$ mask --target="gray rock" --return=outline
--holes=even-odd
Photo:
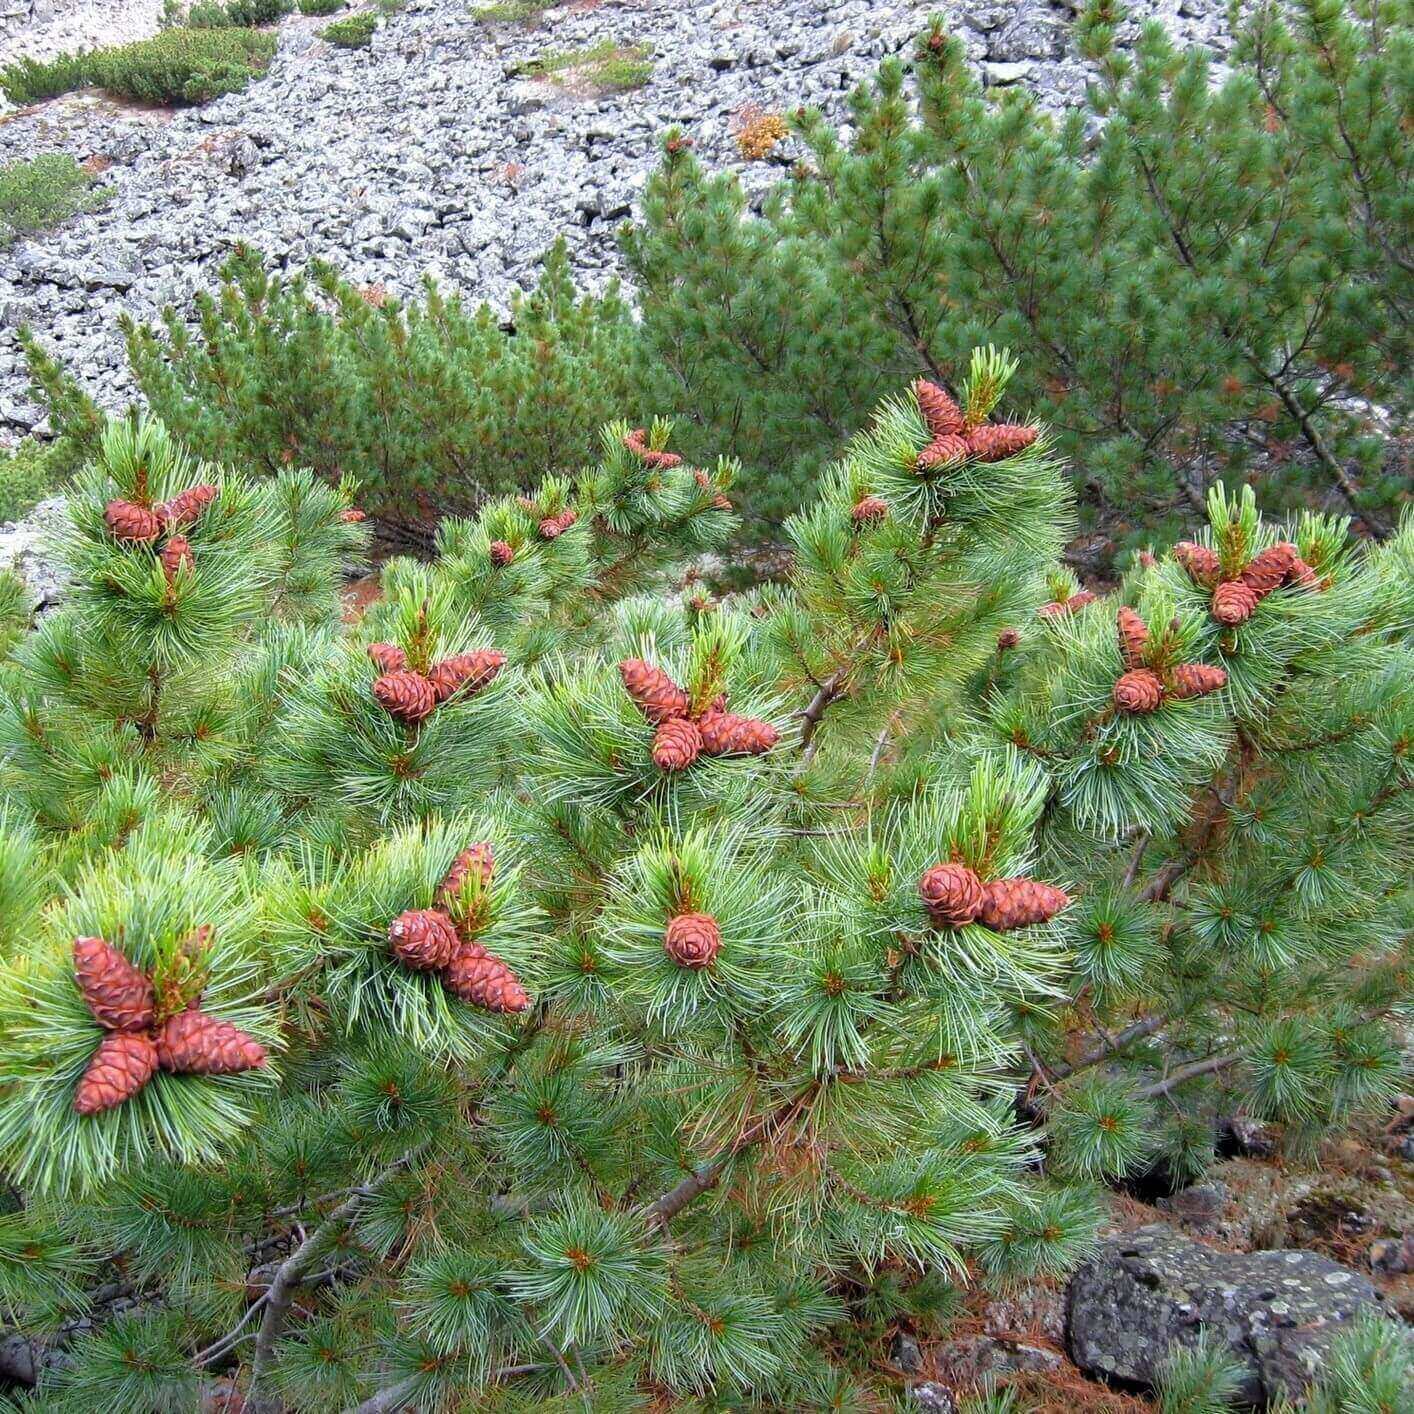
[[[54,556],[53,543],[57,534],[67,523],[67,503],[61,496],[38,503],[21,521],[0,525],[0,569],[12,569],[26,586],[35,600],[37,612],[50,607],[62,600],[69,578],[68,571]]]
[[[894,1365],[908,1373],[915,1373],[922,1368],[922,1354],[916,1338],[909,1333],[899,1333],[894,1340],[889,1354]]]
[[[1173,1344],[1194,1345],[1203,1331],[1226,1347],[1246,1366],[1242,1397],[1257,1404],[1283,1396],[1296,1398],[1318,1373],[1332,1338],[1363,1308],[1380,1299],[1369,1278],[1314,1253],[1286,1250],[1233,1254],[1204,1247],[1165,1226],[1155,1225],[1108,1240],[1096,1258],[1077,1271],[1070,1284],[1069,1347],[1072,1361],[1089,1373],[1150,1386]]]
[[[954,1396],[948,1388],[934,1381],[921,1381],[910,1384],[907,1391],[909,1407],[930,1414],[955,1414],[957,1407]]]

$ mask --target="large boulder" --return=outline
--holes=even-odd
[[[1232,1253],[1206,1247],[1164,1225],[1153,1225],[1108,1240],[1094,1259],[1075,1272],[1069,1291],[1068,1343],[1072,1361],[1089,1374],[1151,1386],[1174,1343],[1192,1347],[1204,1331],[1230,1349],[1247,1367],[1242,1398],[1260,1405],[1282,1396],[1296,1397],[1318,1375],[1331,1340],[1365,1306],[1380,1300],[1370,1279],[1312,1252],[1290,1250]]]

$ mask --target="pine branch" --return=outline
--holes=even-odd
[[[1162,1016],[1154,1016],[1135,1022],[1101,1044],[1086,1052],[1073,1063],[1059,1063],[1051,1067],[1051,1073],[1057,1079],[1063,1079],[1099,1064],[1122,1051],[1135,1041],[1148,1037],[1161,1029],[1169,1019]]]
[[[1215,1056],[1179,1067],[1164,1079],[1140,1090],[1139,1094],[1146,1098],[1159,1098],[1167,1095],[1190,1080],[1230,1067],[1242,1059],[1241,1053],[1229,1053]]]
[[[829,706],[840,696],[847,669],[840,668],[820,685],[818,690],[811,702],[801,714],[802,722],[800,744],[803,750],[802,765],[808,765],[817,751],[816,733],[821,720]]]
[[[415,1390],[421,1377],[414,1374],[376,1393],[356,1406],[350,1408],[345,1414],[392,1414],[403,1407]]]
[[[256,1411],[271,1410],[274,1406],[262,1398],[259,1387],[273,1366],[275,1345],[281,1334],[296,1291],[319,1256],[355,1217],[367,1199],[375,1195],[382,1185],[411,1162],[413,1155],[409,1152],[390,1164],[367,1185],[358,1188],[309,1235],[281,1265],[265,1295],[265,1309],[253,1357],[250,1391],[251,1408]]]

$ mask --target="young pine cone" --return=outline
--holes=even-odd
[[[157,1059],[163,1069],[173,1073],[210,1075],[231,1074],[262,1067],[266,1064],[266,1050],[260,1043],[228,1021],[191,1008],[169,1018],[156,1037]]]
[[[656,725],[673,718],[685,716],[689,711],[691,704],[688,694],[676,685],[667,673],[639,658],[620,661],[619,671],[626,691],[648,721]]]
[[[1214,589],[1211,606],[1211,615],[1217,622],[1230,627],[1246,622],[1255,610],[1260,597],[1251,587],[1239,580],[1222,582]]]
[[[405,965],[416,970],[441,970],[450,964],[460,944],[456,928],[447,914],[437,909],[415,909],[406,911],[393,920],[388,931],[390,950]]]
[[[460,851],[447,874],[438,886],[438,898],[453,897],[459,894],[468,875],[474,872],[479,875],[482,888],[489,888],[494,874],[494,850],[490,842],[477,842]]]
[[[173,584],[179,571],[184,568],[190,570],[194,565],[194,558],[189,541],[184,536],[174,535],[166,542],[159,556],[168,583]]]
[[[1218,554],[1210,548],[1190,541],[1181,541],[1173,546],[1174,557],[1197,586],[1210,589],[1216,586],[1221,576],[1221,564]]]
[[[510,564],[514,559],[514,549],[509,543],[502,540],[495,540],[490,543],[488,553],[491,563],[498,568],[502,568]]]
[[[1005,652],[1019,646],[1021,639],[1020,633],[1017,629],[1008,627],[1002,630],[997,636],[996,645],[998,652]]]
[[[935,439],[945,436],[962,434],[965,424],[964,414],[958,404],[946,390],[920,377],[913,384],[913,390],[920,412],[931,435]]]
[[[983,424],[975,428],[967,434],[967,446],[972,455],[984,462],[995,462],[1017,454],[1036,441],[1038,434],[1038,428],[1002,422],[1002,424]]]
[[[1040,618],[1061,618],[1070,616],[1098,598],[1097,594],[1087,590],[1081,590],[1063,600],[1055,600],[1042,605],[1037,612]]]
[[[936,466],[955,463],[965,459],[969,451],[969,444],[962,436],[955,434],[944,434],[933,439],[917,456],[916,465],[918,470],[926,470]]]
[[[769,752],[778,742],[779,734],[774,726],[764,720],[739,715],[732,731],[732,743],[730,750],[741,754],[760,755]]]
[[[154,1013],[154,993],[151,981],[119,951],[99,937],[78,937],[73,944],[74,973],[78,988],[98,1025],[112,1031],[143,1031],[152,1024]]]
[[[1226,684],[1227,674],[1222,668],[1196,663],[1184,663],[1176,666],[1173,671],[1173,683],[1169,695],[1178,699],[1198,698],[1219,690]]]
[[[463,942],[443,976],[444,983],[451,992],[462,1000],[487,1010],[499,1013],[517,1013],[529,1007],[529,996],[510,968],[500,959],[487,951],[483,945],[475,942]]]
[[[887,518],[889,511],[888,503],[878,496],[866,495],[854,504],[851,510],[851,517],[855,524],[860,525],[877,523]]]
[[[1250,589],[1259,600],[1284,583],[1298,557],[1296,546],[1289,542],[1280,542],[1269,547],[1253,557],[1239,577],[1239,581]]]
[[[1319,587],[1318,578],[1313,568],[1298,555],[1293,559],[1289,572],[1289,581],[1293,584],[1307,588]]]
[[[88,1116],[114,1108],[141,1091],[155,1073],[158,1063],[157,1050],[149,1036],[142,1032],[113,1032],[103,1036],[75,1090],[74,1109],[80,1115]]]
[[[162,531],[162,521],[154,511],[125,500],[116,499],[108,501],[104,511],[104,521],[110,533],[116,540],[126,543],[152,543]]]
[[[623,439],[623,445],[649,468],[665,470],[678,466],[682,460],[681,456],[671,452],[655,450],[648,446],[646,429],[639,428],[631,430]]]
[[[918,883],[919,893],[934,923],[940,926],[959,927],[974,921],[982,909],[985,897],[984,888],[976,873],[966,865],[951,864],[935,864],[921,876]]]
[[[347,524],[356,524],[365,521],[367,517],[366,512],[357,508],[346,508],[340,512],[340,522]]]
[[[367,646],[367,655],[382,674],[390,674],[403,670],[407,664],[407,654],[399,645],[383,642],[375,642]]]
[[[663,722],[656,730],[651,748],[651,755],[655,765],[666,774],[685,770],[695,762],[702,750],[703,742],[702,736],[696,724],[684,718],[674,718]]]
[[[1163,684],[1158,675],[1145,667],[1126,672],[1115,682],[1112,692],[1114,704],[1120,711],[1131,714],[1142,714],[1156,711],[1163,701]]]
[[[209,484],[201,484],[187,489],[157,507],[157,513],[168,527],[181,527],[195,522],[218,494],[217,487]]]
[[[375,700],[392,716],[409,724],[419,722],[429,715],[436,705],[436,695],[432,684],[422,675],[404,670],[398,670],[380,676],[374,681],[372,689]]]
[[[994,931],[1003,932],[1048,921],[1068,906],[1071,900],[1063,890],[1040,881],[1028,878],[996,879],[984,885],[984,898],[977,921]]]
[[[444,702],[454,694],[463,691],[469,696],[485,687],[499,674],[506,661],[505,655],[497,650],[480,649],[447,658],[432,666],[427,675],[437,701]]]
[[[728,754],[736,750],[736,735],[741,723],[746,720],[738,715],[713,706],[702,713],[697,722],[702,741],[702,750],[705,755],[716,756]]]
[[[1142,667],[1149,635],[1149,631],[1143,619],[1132,609],[1126,606],[1119,609],[1117,617],[1118,643],[1121,657],[1127,669],[1136,669]]]
[[[544,540],[553,540],[557,538],[576,523],[578,518],[576,510],[566,509],[556,515],[543,518],[538,523],[538,532]]]
[[[713,915],[697,912],[677,914],[668,923],[664,937],[664,952],[679,966],[692,969],[703,969],[710,966],[720,950],[721,938],[719,927]]]

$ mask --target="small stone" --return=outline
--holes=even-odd
[[[907,1394],[910,1407],[931,1414],[956,1414],[957,1405],[952,1392],[946,1387],[934,1381],[919,1381],[908,1385]]]

